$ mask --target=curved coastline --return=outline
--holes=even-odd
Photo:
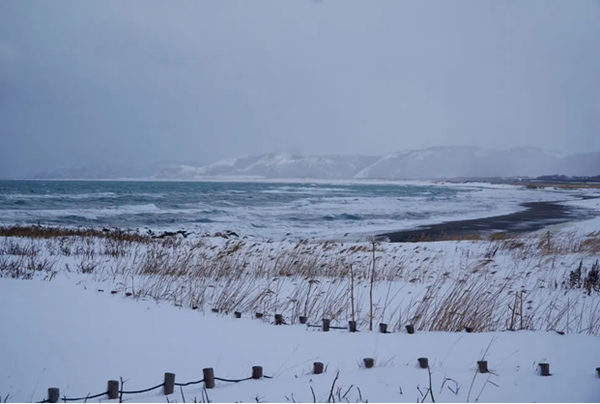
[[[424,225],[414,229],[379,234],[377,237],[384,238],[393,243],[428,241],[438,241],[448,239],[457,239],[470,236],[488,234],[494,232],[521,233],[537,231],[551,225],[586,219],[593,216],[588,210],[576,207],[564,205],[559,202],[552,202],[542,201],[540,202],[529,202],[520,204],[525,210],[503,215],[476,219],[453,221],[429,225]]]

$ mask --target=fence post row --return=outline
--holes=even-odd
[[[122,392],[120,388],[120,382],[116,380],[109,380],[107,386],[106,394],[109,400],[117,400]],[[166,372],[164,376],[163,391],[164,395],[169,395],[174,393],[175,383],[175,374]],[[214,368],[203,368],[203,374],[204,388],[211,389],[215,387]],[[60,399],[60,392],[59,388],[54,387],[47,390],[47,398],[44,402],[53,403],[58,403]],[[262,366],[253,366],[251,378],[256,380],[264,378]],[[539,363],[540,376],[551,376],[549,363]],[[321,374],[325,371],[323,362],[314,362],[312,373],[316,375]],[[480,359],[477,363],[479,373],[489,373],[488,362]],[[418,358],[419,367],[426,370],[429,366],[427,356]],[[368,369],[374,367],[376,361],[372,358],[363,358],[364,367]],[[323,319],[323,331],[329,331],[329,319]],[[600,379],[600,366],[595,369]],[[381,323],[380,326],[380,332],[385,332],[384,328]],[[407,325],[407,331],[409,331],[409,326]],[[247,378],[239,381],[248,380]],[[69,400],[65,397],[65,401]]]

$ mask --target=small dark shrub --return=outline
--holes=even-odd
[[[583,287],[586,291],[588,295],[591,295],[592,290],[597,292],[600,291],[600,266],[598,261],[596,261],[588,273],[583,282]]]

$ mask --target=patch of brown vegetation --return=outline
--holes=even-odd
[[[150,237],[136,233],[128,232],[121,230],[107,230],[109,231],[87,228],[76,228],[56,227],[11,225],[13,226],[0,226],[0,237],[15,237],[39,239],[46,239],[66,237],[95,237],[127,242],[137,242],[144,243],[150,241]]]
[[[563,183],[541,182],[537,182],[533,183],[527,182],[520,182],[518,183],[513,183],[513,185],[521,185],[528,189],[537,189],[550,188],[571,190],[576,189],[600,189],[600,184],[596,183]]]
[[[426,242],[449,241],[478,241],[483,239],[482,235],[477,233],[455,233],[451,234],[429,235],[424,234],[420,237],[414,239],[409,242]]]
[[[591,253],[596,254],[600,253],[600,231],[598,232],[590,233],[582,243],[582,249],[583,249]]]

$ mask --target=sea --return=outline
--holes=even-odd
[[[564,193],[485,184],[443,184],[422,182],[356,182],[216,181],[191,182],[141,181],[7,181],[0,181],[0,225],[22,224],[125,229],[143,232],[153,232],[185,230],[191,234],[208,235],[226,231],[261,239],[346,239],[361,240],[377,234],[447,221],[479,218],[509,213],[523,209],[519,204],[531,201],[569,199]]]

